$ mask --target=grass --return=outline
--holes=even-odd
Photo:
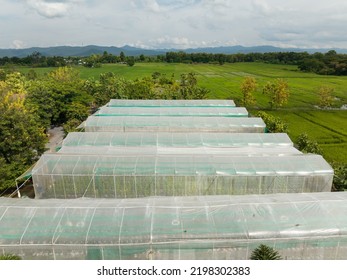
[[[256,78],[258,85],[255,95],[257,106],[249,111],[264,110],[283,119],[289,126],[289,135],[294,142],[300,133],[306,132],[310,138],[315,139],[323,149],[325,158],[330,162],[340,162],[347,163],[347,111],[335,110],[319,110],[315,107],[319,100],[317,92],[320,86],[328,86],[334,88],[335,102],[334,106],[338,108],[347,103],[347,76],[324,76],[311,73],[304,73],[299,71],[295,65],[277,65],[262,63],[238,63],[221,65],[213,64],[138,63],[131,67],[120,64],[110,64],[104,65],[100,68],[94,68],[76,67],[80,72],[81,78],[86,79],[92,78],[98,79],[101,73],[113,72],[127,79],[134,79],[149,76],[155,72],[163,73],[169,76],[173,75],[178,81],[182,73],[193,72],[197,74],[199,85],[208,88],[210,92],[208,98],[213,99],[234,99],[239,106],[241,98],[240,85],[245,76],[252,76]],[[269,110],[268,105],[268,98],[262,94],[262,87],[268,82],[277,78],[283,78],[288,82],[290,91],[289,103],[279,110]],[[49,72],[53,68],[34,68],[39,75]],[[29,68],[20,68],[24,73]]]
[[[323,110],[313,110],[309,111],[303,110],[294,110],[290,111],[271,111],[270,113],[281,118],[283,120],[288,123],[289,129],[289,135],[294,142],[300,134],[306,132],[310,138],[316,140],[323,151],[323,157],[331,163],[337,162],[342,163],[347,163],[347,132],[346,128],[347,124],[347,110],[343,111],[331,110],[327,111]]]

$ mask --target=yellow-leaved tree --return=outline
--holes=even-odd
[[[255,78],[253,77],[248,76],[246,77],[245,77],[241,84],[240,88],[243,95],[243,99],[242,100],[243,106],[247,107],[250,106],[254,105],[256,100],[255,99],[253,95],[257,87],[257,83]]]
[[[289,95],[290,95],[288,83],[283,79],[275,79],[274,81],[268,82],[266,84],[263,89],[263,94],[264,94],[268,95],[270,99],[269,103],[271,108],[276,108],[281,107],[288,102]]]
[[[26,93],[25,85],[26,81],[24,76],[19,73],[6,74],[6,79],[0,82],[0,174],[0,190],[2,190],[15,185],[14,180],[32,164],[44,151],[46,140],[46,136],[43,129],[39,124],[36,117],[25,104]]]

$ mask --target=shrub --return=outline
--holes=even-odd
[[[333,184],[336,190],[341,191],[345,189],[347,189],[347,164],[339,164],[341,165],[334,166],[334,175]]]
[[[311,153],[318,154],[322,154],[322,152],[317,142],[310,139],[306,133],[301,133],[303,134],[300,134],[297,140],[297,145],[299,150],[305,153]]]
[[[268,132],[273,133],[287,133],[288,131],[288,125],[279,118],[272,115],[266,113],[262,111],[259,111],[257,115],[257,116],[262,118],[266,125]]]

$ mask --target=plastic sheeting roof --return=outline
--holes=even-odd
[[[105,106],[114,107],[235,107],[235,104],[233,100],[210,100],[206,99],[202,100],[138,100],[116,99],[111,99],[109,103]]]
[[[216,155],[196,156],[188,155],[184,156],[174,155],[159,155],[155,156],[149,155],[119,156],[109,155],[77,155],[61,154],[43,154],[32,171],[33,175],[46,175],[55,174],[66,175],[70,174],[77,175],[112,175],[116,176],[120,175],[139,176],[152,175],[179,175],[183,176],[208,175],[236,176],[240,175],[244,176],[261,175],[267,176],[272,175],[281,175],[286,176],[290,175],[303,176],[323,174],[333,175],[333,170],[327,162],[319,155],[278,156],[269,156],[265,157],[259,156],[232,156],[234,157]]]
[[[241,107],[102,107],[93,115],[98,116],[169,116],[173,117],[182,116],[220,117],[248,117],[248,112],[245,108]]]
[[[168,250],[174,250],[173,244],[185,245],[185,249],[198,249],[202,245],[224,243],[224,248],[236,246],[237,242],[243,241],[258,242],[271,241],[275,244],[283,239],[287,247],[296,246],[301,242],[300,248],[307,246],[312,242],[311,246],[317,246],[323,237],[347,238],[347,192],[333,193],[287,194],[236,196],[173,197],[154,197],[138,199],[108,199],[40,200],[0,198],[0,247],[22,245],[91,245],[99,246],[110,245],[124,246],[135,245],[145,245],[149,246],[161,244]]]
[[[128,147],[125,149],[122,147],[99,146],[91,148],[88,146],[62,146],[58,153],[61,154],[76,154],[99,155],[140,155],[200,155],[245,156],[271,156],[276,155],[280,156],[289,155],[298,155],[303,153],[291,146],[287,147],[280,146],[274,147],[254,147],[250,146],[233,148],[219,147],[148,147]]]
[[[206,117],[156,117],[150,116],[146,117],[132,116],[117,117],[111,116],[100,117],[96,116],[89,116],[85,123],[85,128],[86,132],[97,131],[151,131],[182,132],[186,131],[191,132],[196,131],[201,132],[205,131],[214,132],[264,132],[266,126],[261,118],[246,118],[242,117],[236,118]]]
[[[283,133],[170,133],[166,132],[156,133],[149,132],[145,133],[137,132],[72,132],[67,135],[63,142],[63,147],[86,146],[95,148],[99,146],[122,147],[132,147],[136,146],[141,147],[147,146],[170,147],[241,147],[252,146],[256,147],[279,146],[293,146],[293,143],[290,139],[287,134]]]

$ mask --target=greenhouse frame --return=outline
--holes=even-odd
[[[238,196],[172,197],[155,197],[139,199],[108,199],[40,200],[0,198],[0,252],[17,255],[24,259],[65,259],[108,259],[112,260],[181,259],[220,259],[249,259],[253,249],[262,244],[268,245],[278,251],[283,259],[347,260],[347,192],[333,193],[286,194]]]
[[[192,133],[179,133],[163,132],[159,133],[147,132],[148,133],[140,132],[70,132],[63,141],[62,146],[65,147],[71,147],[86,146],[95,148],[100,146],[121,147],[146,147],[150,146],[155,147],[190,147],[194,148],[199,147],[246,147],[250,146],[255,147],[276,147],[278,146],[289,147],[294,145],[286,133]]]
[[[144,117],[149,116],[157,116],[161,117],[164,116],[177,117],[184,116],[207,117],[248,117],[248,111],[243,107],[107,107],[105,106],[100,108],[97,112],[92,115],[97,116],[140,116]]]
[[[247,118],[243,117],[233,118],[211,117],[166,117],[150,116],[146,117],[132,116],[121,116],[123,117],[107,116],[102,117],[94,116],[89,116],[82,126],[86,132],[112,131],[135,132],[246,132],[260,133],[265,132],[266,125],[261,118]]]
[[[151,100],[145,99],[141,100],[119,99],[111,99],[105,106],[112,107],[234,107],[236,106],[233,100],[224,100],[220,99],[214,100],[209,99],[189,100]]]
[[[333,170],[327,162],[319,155],[264,156],[252,156],[190,155],[180,156],[175,154],[171,155],[136,155],[132,156],[65,154],[55,153],[57,154],[44,154],[32,170],[32,175],[36,198],[76,198],[81,197],[104,198],[137,198],[151,196],[172,196],[260,194],[275,193],[330,191],[333,177]]]

